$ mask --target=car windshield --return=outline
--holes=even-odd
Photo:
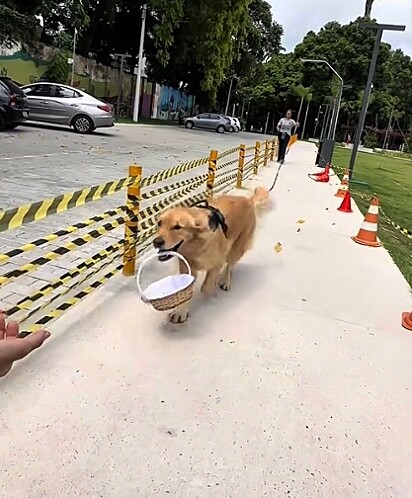
[[[12,93],[20,96],[24,96],[24,93],[11,79],[7,78],[2,78],[1,80],[3,84],[7,86]]]

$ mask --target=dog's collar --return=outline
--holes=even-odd
[[[225,221],[225,218],[222,212],[218,209],[212,206],[211,207],[205,199],[194,204],[193,207],[203,208],[209,210],[211,214],[209,218],[209,225],[212,231],[216,231],[216,229],[220,226],[226,238],[227,236],[228,227]]]

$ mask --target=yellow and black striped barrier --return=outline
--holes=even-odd
[[[0,212],[0,232],[18,228],[25,224],[35,221],[41,220],[53,214],[64,212],[72,208],[81,206],[87,203],[101,199],[125,188],[139,180],[139,177],[128,177],[122,179],[64,194],[52,198],[21,206]]]
[[[82,222],[70,226],[64,229],[62,229],[40,238],[34,241],[0,255],[0,263],[4,263],[10,259],[38,248],[45,244],[53,241],[61,237],[72,234],[91,225],[123,213],[126,211],[126,206],[121,206],[115,209],[106,211],[100,215],[94,216]]]
[[[200,166],[208,163],[209,159],[208,157],[199,159],[180,164],[167,170],[162,171],[149,176],[143,179],[141,183],[141,189],[149,186],[166,180],[183,173],[191,170]]]
[[[119,217],[114,220],[95,229],[82,236],[77,238],[63,246],[58,247],[44,255],[16,269],[10,271],[0,276],[0,286],[7,284],[21,276],[35,271],[40,267],[61,257],[66,254],[79,248],[90,242],[95,240],[124,224],[126,220],[125,217]]]

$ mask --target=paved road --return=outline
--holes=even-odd
[[[214,132],[200,131],[168,126],[120,125],[112,129],[81,137],[69,130],[47,127],[24,127],[1,135],[0,166],[2,174],[0,194],[0,208],[5,209],[127,176],[128,165],[134,163],[142,165],[144,176],[168,168],[185,161],[207,156],[211,148],[221,151],[237,146],[242,142],[252,146],[257,140],[266,138],[253,134],[241,133],[220,135]],[[47,282],[53,281],[94,254],[123,237],[123,227],[106,236],[47,265],[0,288],[0,306],[7,308],[29,293],[33,292]],[[11,232],[0,233],[0,254],[45,235],[125,203],[125,191],[80,208],[49,217],[43,221],[30,224]],[[42,247],[2,265],[1,274],[13,270],[43,255],[45,251]],[[53,250],[59,245],[63,245],[93,228],[92,227],[61,239],[47,246],[47,250]],[[206,166],[195,174],[206,172]],[[59,294],[59,289],[50,295]]]
[[[386,251],[358,246],[350,238],[359,228],[363,218],[357,208],[352,215],[337,212],[336,186],[312,182],[306,177],[314,153],[309,145],[295,145],[273,194],[274,208],[262,217],[254,246],[235,271],[232,291],[195,307],[190,322],[180,327],[166,325],[164,316],[141,304],[133,279],[115,278],[103,289],[71,311],[52,327],[53,339],[0,383],[0,460],[5,462],[0,483],[0,495],[10,498],[72,497],[115,498],[412,498],[412,455],[410,415],[412,411],[412,335],[400,327],[400,311],[412,308],[412,301],[408,286]],[[261,176],[268,186],[277,169],[273,165]],[[283,252],[273,251],[277,241],[283,244]]]

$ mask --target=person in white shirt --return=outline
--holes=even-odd
[[[278,162],[282,164],[285,162],[285,156],[288,144],[291,136],[295,128],[299,128],[299,123],[295,122],[292,118],[292,110],[287,110],[285,117],[281,118],[277,126],[277,130],[279,134],[279,141]]]

